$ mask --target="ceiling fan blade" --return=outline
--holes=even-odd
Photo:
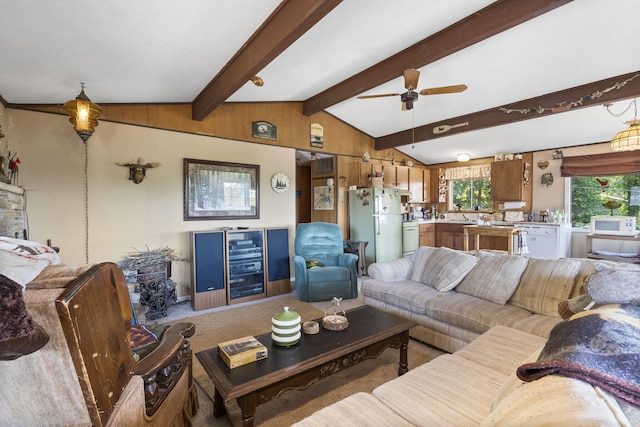
[[[452,93],[464,92],[467,88],[467,86],[463,84],[462,85],[458,85],[439,87],[423,89],[419,93],[424,96],[429,95],[445,94]]]
[[[376,98],[385,97],[396,96],[400,96],[400,94],[396,93],[392,94],[384,94],[372,95],[368,95],[358,96],[357,99],[363,99]]]
[[[409,90],[410,88],[415,89],[417,88],[420,73],[418,70],[414,69],[406,69],[404,72],[405,88]]]

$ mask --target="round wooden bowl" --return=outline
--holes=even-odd
[[[348,321],[346,317],[341,315],[326,315],[322,320],[322,324],[324,328],[329,330],[336,331],[340,331],[346,329],[348,326]]]

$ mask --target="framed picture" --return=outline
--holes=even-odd
[[[317,187],[314,187],[314,210],[334,210],[334,197],[332,189],[332,186],[321,186]]]
[[[191,159],[184,158],[184,220],[259,219],[259,165],[253,165]]]

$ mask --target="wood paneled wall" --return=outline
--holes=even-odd
[[[191,104],[113,104],[101,105],[103,112],[100,120],[224,138],[292,148],[323,153],[336,154],[361,158],[364,152],[368,151],[373,159],[390,161],[394,155],[397,162],[411,158],[394,149],[375,150],[373,138],[328,114],[323,111],[306,117],[302,112],[303,106],[302,102],[272,102],[268,103],[224,103],[202,121],[191,120]],[[277,127],[277,140],[273,141],[253,137],[251,124],[256,121],[267,121]],[[320,123],[324,129],[324,148],[318,148],[310,146],[310,127],[312,123]],[[11,107],[66,115],[62,105],[24,105]]]

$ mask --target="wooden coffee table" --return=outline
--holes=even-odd
[[[268,358],[230,370],[218,354],[218,347],[196,353],[197,358],[213,382],[215,387],[213,411],[216,418],[226,414],[225,401],[236,399],[242,412],[244,426],[253,426],[256,407],[273,399],[285,391],[307,388],[312,383],[355,365],[365,360],[375,358],[388,347],[400,349],[398,376],[408,372],[408,360],[407,353],[409,338],[409,330],[415,323],[381,311],[371,306],[364,306],[346,312],[349,323],[348,328],[342,331],[330,331],[320,327],[320,332],[315,335],[303,335],[299,343],[289,348],[276,346],[272,342],[270,333],[255,337],[268,348],[269,353]]]

